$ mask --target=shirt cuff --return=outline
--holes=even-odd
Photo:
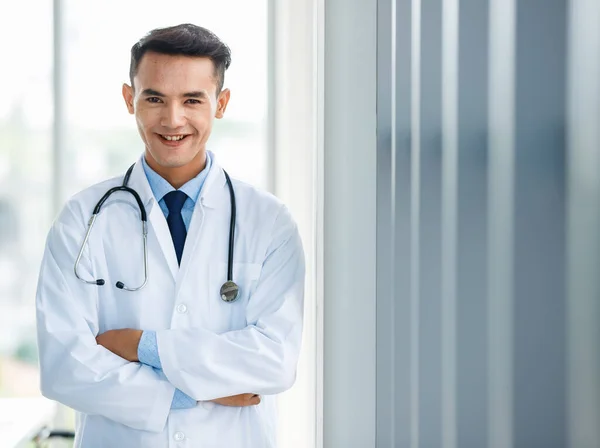
[[[172,399],[171,405],[170,409],[187,409],[195,407],[197,405],[197,401],[184,393],[180,389],[175,389]],[[152,368],[156,373],[163,378],[168,381],[162,370],[156,368]]]
[[[171,409],[185,409],[194,408],[197,404],[196,400],[187,395],[180,390],[176,389],[172,400]]]
[[[142,335],[139,342],[138,349],[138,358],[141,363],[151,366],[157,369],[162,369],[162,367],[159,356],[156,335],[156,331],[143,331]]]

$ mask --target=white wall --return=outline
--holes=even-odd
[[[272,2],[274,46],[273,73],[275,82],[271,87],[273,113],[272,158],[275,194],[286,203],[297,222],[304,246],[307,267],[303,343],[296,383],[292,389],[279,398],[279,446],[290,448],[317,447],[317,380],[320,376],[317,372],[318,347],[317,340],[317,309],[316,258],[316,180],[317,130],[316,107],[317,103],[315,2],[311,0],[288,2],[274,1]]]
[[[274,190],[289,206],[299,225],[307,257],[307,285],[303,347],[296,386],[280,398],[280,446],[288,448],[339,447],[375,447],[375,393],[376,179],[376,0],[307,0],[290,2],[274,2],[275,33],[274,140]]]

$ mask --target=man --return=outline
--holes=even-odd
[[[85,448],[108,447],[140,448],[163,447],[276,447],[275,396],[293,385],[301,342],[304,280],[304,258],[297,227],[286,208],[274,197],[234,179],[232,198],[226,174],[207,147],[214,119],[224,116],[231,92],[223,87],[225,71],[230,65],[230,51],[211,31],[186,24],[152,31],[131,48],[130,85],[124,85],[122,93],[129,112],[134,115],[146,151],[133,168],[127,185],[139,194],[139,201],[123,190],[112,194],[103,204],[91,227],[87,227],[92,211],[105,192],[124,183],[123,175],[83,190],[68,201],[50,230],[40,272],[36,301],[42,394],[77,410],[76,446]],[[141,206],[147,211],[147,283],[144,244],[140,223]],[[229,279],[239,286],[238,296],[232,303],[220,288]],[[232,212],[236,218],[231,279],[229,242]]]

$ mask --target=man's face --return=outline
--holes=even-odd
[[[123,85],[123,95],[130,113],[135,115],[139,133],[146,146],[146,158],[149,164],[159,172],[171,171],[188,166],[198,170],[202,168],[205,160],[205,147],[211,132],[214,118],[222,118],[229,99],[229,92],[226,88],[217,96],[217,80],[213,63],[209,58],[165,55],[152,52],[148,52],[143,56],[134,79],[134,86]]]

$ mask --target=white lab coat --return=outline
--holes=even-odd
[[[133,288],[143,281],[141,222],[133,197],[121,191],[110,196],[97,219],[78,271],[89,279],[105,278],[105,286],[88,285],[75,278],[73,266],[94,206],[107,189],[122,183],[123,176],[92,186],[69,200],[50,230],[40,273],[36,303],[42,394],[77,410],[76,446],[84,448],[222,447],[233,448],[276,447],[276,422],[275,395],[293,386],[301,341],[305,266],[298,230],[287,209],[275,197],[234,179],[237,213],[233,278],[241,289],[236,303],[224,303],[218,293],[227,276],[230,198],[224,174],[212,153],[213,164],[193,213],[179,268],[167,222],[153,195],[140,162],[134,168],[129,185],[138,192],[148,212],[149,281],[146,287],[137,292],[121,291],[114,286],[118,280]],[[127,361],[96,344],[95,336],[108,330],[125,328],[155,330],[163,371]],[[206,401],[242,393],[262,394],[261,405],[239,408],[222,406]],[[175,387],[199,401],[194,409],[170,410]]]

